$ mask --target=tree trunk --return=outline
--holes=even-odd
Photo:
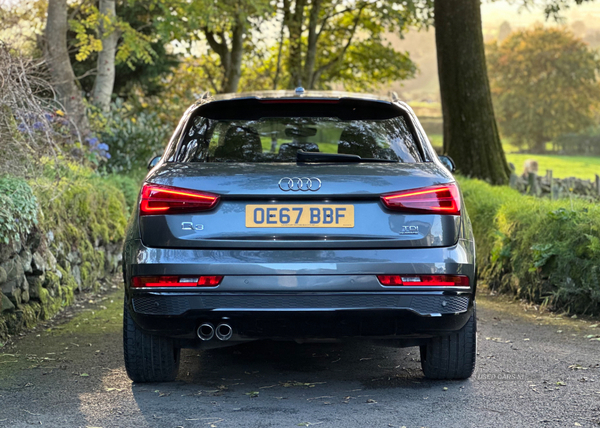
[[[285,17],[282,21],[281,25],[280,38],[279,42],[277,58],[276,69],[275,75],[273,81],[273,90],[276,90],[278,86],[281,69],[281,64],[282,50],[284,41],[285,29]]]
[[[304,77],[303,82],[307,89],[314,89],[314,81],[313,77],[316,60],[318,35],[316,30],[321,6],[321,0],[313,0],[309,17],[308,34],[306,57],[304,67]]]
[[[115,59],[117,43],[119,38],[119,33],[115,27],[116,17],[116,4],[115,0],[100,0],[99,5],[99,10],[101,15],[100,28],[100,37],[102,41],[102,51],[99,52],[97,62],[98,73],[94,83],[93,92],[93,102],[104,111],[109,111],[112,92],[113,92],[115,77]]]
[[[303,84],[302,79],[303,75],[302,58],[302,29],[304,18],[304,10],[307,0],[296,0],[294,9],[294,13],[290,13],[289,10],[285,10],[286,18],[286,23],[289,33],[289,57],[288,64],[290,75],[289,87],[292,89]]]
[[[456,164],[459,172],[465,175],[486,180],[493,184],[507,184],[510,173],[500,140],[494,115],[485,57],[480,8],[480,0],[434,0],[434,14],[438,67],[444,127],[443,145],[444,153],[452,157]]]
[[[228,71],[225,69],[225,78],[222,90],[223,93],[232,93],[237,91],[241,75],[241,70],[243,55],[243,46],[245,30],[245,24],[243,21],[243,17],[238,15],[234,26],[232,30],[232,37]]]
[[[546,142],[549,140],[542,137],[535,140],[532,145],[530,149],[531,152],[537,154],[542,154],[546,152]]]
[[[82,137],[86,136],[90,131],[81,91],[77,84],[76,79],[70,61],[67,48],[67,0],[49,0],[45,33],[46,39],[45,54],[53,85],[61,102],[70,118],[77,127]]]

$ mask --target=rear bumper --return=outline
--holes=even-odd
[[[359,293],[263,294],[230,294],[216,293],[212,294],[133,292],[130,304],[131,313],[137,325],[149,333],[190,340],[197,340],[196,331],[199,325],[206,322],[216,325],[224,321],[232,326],[235,340],[268,338],[273,339],[345,338],[356,337],[387,338],[426,338],[447,334],[462,328],[472,313],[473,301],[471,293],[424,293],[415,295],[394,293]]]
[[[288,276],[311,275],[336,275],[419,274],[449,274],[468,275],[473,285],[475,270],[475,247],[473,241],[459,239],[456,245],[448,247],[434,247],[391,249],[212,249],[152,248],[146,246],[138,239],[126,241],[123,258],[126,286],[130,283],[131,275],[221,275],[232,276]],[[287,291],[293,284],[286,282]]]
[[[139,240],[126,243],[124,256],[126,296],[131,315],[138,326],[149,333],[169,336],[180,339],[185,346],[194,346],[198,326],[206,321],[216,325],[224,320],[233,327],[235,341],[261,338],[282,339],[368,337],[377,338],[421,339],[450,333],[463,327],[473,312],[475,289],[474,249],[472,242],[460,240],[454,247],[382,250],[199,250],[146,248]],[[224,275],[223,283],[213,289],[136,289],[129,286],[134,275]],[[455,288],[384,287],[378,282],[376,274],[460,274],[469,276],[471,287]]]

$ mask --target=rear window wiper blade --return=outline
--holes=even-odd
[[[307,152],[302,150],[298,150],[297,155],[297,162],[354,162],[358,163],[367,162],[399,163],[399,160],[370,158],[362,158],[358,155],[329,153],[313,152]]]

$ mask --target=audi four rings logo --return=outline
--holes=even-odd
[[[320,189],[322,185],[321,179],[315,177],[311,178],[305,177],[300,178],[298,177],[288,178],[290,177],[285,177],[280,179],[278,183],[280,189],[284,191],[316,191]]]

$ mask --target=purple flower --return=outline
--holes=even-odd
[[[106,152],[105,155],[106,159],[110,159],[111,157],[110,153]]]
[[[91,146],[93,147],[97,145],[99,142],[98,138],[94,137],[89,138],[88,136],[85,141]]]
[[[33,128],[37,130],[40,130],[44,128],[44,127],[43,123],[38,121],[33,124]]]
[[[25,123],[20,123],[17,127],[17,129],[21,132],[25,132],[27,128],[26,127]]]
[[[107,151],[109,148],[108,144],[102,143],[97,146],[97,147],[100,151],[101,150]]]
[[[44,113],[44,116],[46,120],[52,122],[54,120],[54,116],[52,114],[48,113]]]

